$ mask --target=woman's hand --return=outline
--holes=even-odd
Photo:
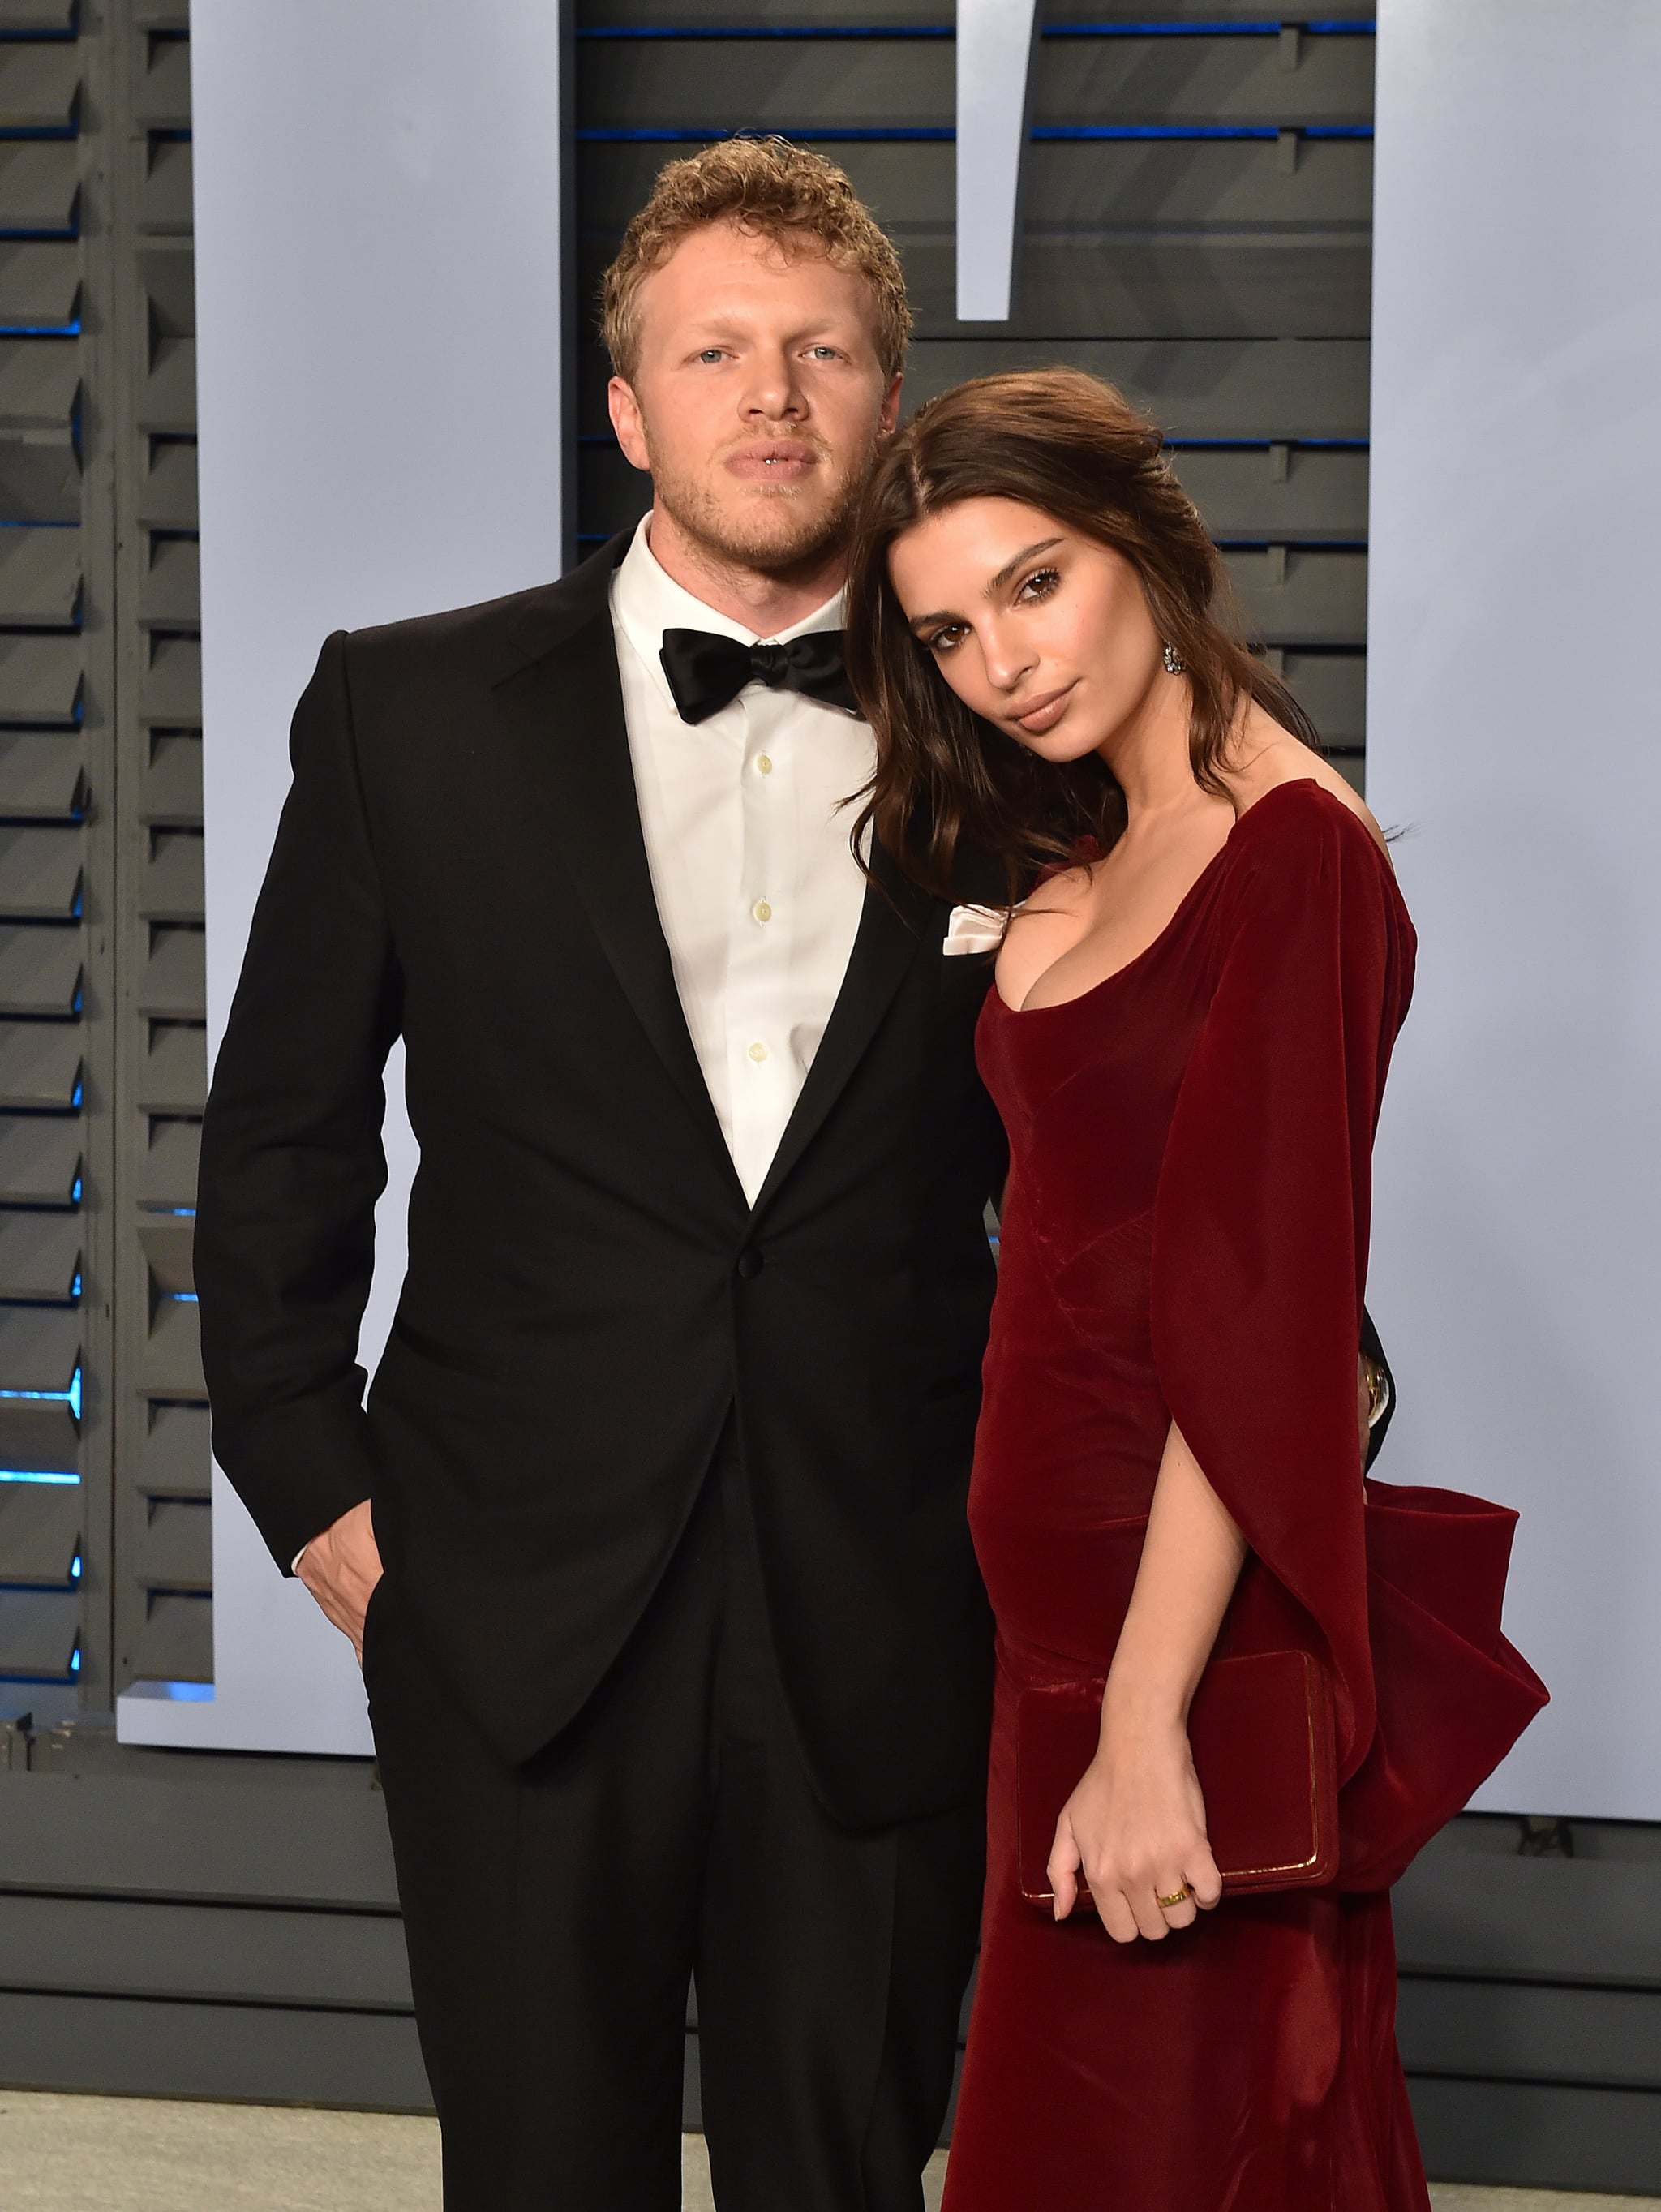
[[[1215,1908],[1222,1894],[1221,1881],[1207,1839],[1203,1802],[1185,1729],[1179,1720],[1128,1716],[1115,1710],[1110,1686],[1098,1753],[1062,1811],[1048,1867],[1056,1920],[1066,1919],[1076,1903],[1081,1872],[1107,1934],[1121,1943],[1143,1936],[1155,1941],[1193,1923],[1197,1910]],[[1161,1907],[1157,1899],[1187,1891],[1180,1904]]]

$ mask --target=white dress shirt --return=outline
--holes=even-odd
[[[862,912],[865,884],[848,844],[858,807],[841,805],[868,781],[876,760],[870,727],[852,712],[753,683],[726,707],[694,726],[679,718],[658,655],[666,628],[699,629],[753,645],[842,626],[841,594],[769,641],[709,607],[668,576],[651,552],[645,519],[612,581],[610,601],[635,786],[657,907],[693,1044],[743,1190],[754,1203],[821,1040],[846,969]]]

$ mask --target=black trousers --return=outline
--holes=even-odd
[[[632,1640],[579,1719],[524,1767],[500,1764],[430,1669],[400,1620],[395,1576],[377,1589],[366,1627],[366,1675],[403,1902],[421,2042],[443,2129],[446,2212],[679,2212],[680,2135],[688,1980],[695,1976],[704,2124],[719,2212],[920,2212],[920,2177],[948,2107],[961,2001],[973,1960],[985,1857],[979,1804],[894,1830],[853,1833],[828,1819],[810,1788],[772,1654],[742,1462],[730,1431],[675,1559]]]

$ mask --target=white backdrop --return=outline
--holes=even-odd
[[[555,0],[470,0],[464,36],[453,0],[192,0],[191,32],[203,580],[205,844],[209,1053],[221,1036],[288,774],[288,722],[325,634],[476,600],[555,577],[561,568],[561,52]],[[212,1696],[136,1693],[119,1701],[122,1740],[266,1750],[367,1753],[371,1744],[353,1655],[297,1583],[282,1578],[217,1469],[213,1492],[215,1681]],[[403,1261],[403,1216],[414,1152],[394,1068],[387,1137],[391,1180],[378,1218],[379,1266],[362,1353],[372,1366],[389,1325]]]
[[[1556,1700],[1477,1802],[1496,1809],[1661,1819],[1661,1496],[1657,1341],[1661,1316],[1661,761],[1654,653],[1661,553],[1661,11],[1653,0],[1379,0],[1368,726],[1368,795],[1386,824],[1403,827],[1397,865],[1422,935],[1420,983],[1385,1106],[1371,1299],[1403,1385],[1384,1474],[1476,1490],[1522,1508],[1509,1626]]]

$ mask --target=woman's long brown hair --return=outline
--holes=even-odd
[[[1251,698],[1295,737],[1318,748],[1316,730],[1285,685],[1247,647],[1234,623],[1224,565],[1164,457],[1162,434],[1112,386],[1080,371],[1058,368],[991,375],[963,384],[923,406],[882,453],[860,508],[850,563],[846,662],[854,690],[875,733],[878,764],[853,836],[858,853],[868,825],[904,870],[938,896],[955,896],[955,860],[964,847],[1002,863],[1011,902],[1045,864],[1075,857],[1084,840],[1108,850],[1125,830],[1124,795],[1099,754],[1062,765],[1046,762],[972,713],[949,688],[931,654],[913,637],[888,577],[888,551],[900,534],[925,518],[971,498],[1003,498],[1028,505],[1126,556],[1137,568],[1157,632],[1185,665],[1191,699],[1190,750],[1194,779],[1204,790],[1227,796],[1221,769],[1242,702]]]

